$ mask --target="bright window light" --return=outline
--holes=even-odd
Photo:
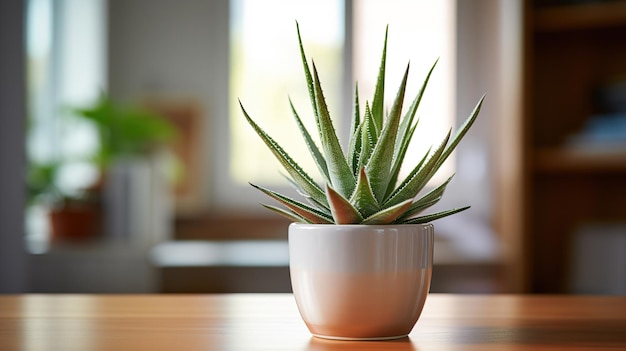
[[[268,0],[264,1],[246,0],[233,0],[231,4],[231,61],[230,142],[231,157],[230,172],[236,183],[245,184],[250,181],[266,184],[287,184],[281,175],[282,168],[244,119],[237,99],[241,99],[244,106],[253,119],[287,150],[290,154],[311,176],[319,178],[318,172],[299,133],[289,106],[288,97],[292,100],[299,115],[310,131],[316,131],[298,47],[296,31],[296,19],[299,23],[307,56],[315,60],[332,117],[338,123],[341,117],[340,110],[343,97],[341,92],[342,76],[342,58],[344,38],[344,21],[343,2],[336,0]]]
[[[106,38],[105,34],[106,22],[106,2],[102,0],[67,0],[63,1],[41,0],[29,0],[27,10],[27,54],[29,115],[30,121],[27,142],[28,156],[32,164],[41,164],[54,162],[60,163],[56,184],[65,194],[72,194],[93,183],[98,176],[96,168],[85,160],[97,147],[95,129],[88,123],[72,118],[71,108],[83,107],[92,103],[106,87]]]
[[[359,94],[362,100],[373,97],[385,28],[389,24],[389,33],[386,72],[385,101],[389,110],[407,65],[410,61],[410,70],[404,105],[406,110],[418,92],[428,71],[435,61],[439,59],[417,113],[420,121],[404,162],[405,167],[402,171],[406,175],[418,162],[431,145],[435,147],[443,140],[448,129],[453,125],[455,73],[454,1],[448,0],[437,1],[427,0],[361,0],[354,1],[353,16],[353,74],[359,85]],[[454,153],[431,181],[439,184],[454,172]]]
[[[91,104],[106,87],[106,0],[27,0],[26,5],[26,46],[28,117],[28,128],[26,140],[26,147],[29,166],[33,170],[54,165],[57,169],[52,180],[56,188],[65,195],[76,195],[96,181],[99,175],[97,168],[87,159],[97,147],[95,129],[89,124],[72,117],[71,109]],[[46,215],[50,194],[39,194],[34,191],[30,195],[25,223],[30,253],[42,253],[46,248],[38,244],[45,243],[48,231]]]
[[[415,165],[431,145],[437,146],[453,123],[454,101],[454,71],[455,17],[453,1],[403,0],[361,0],[352,2],[352,31],[345,31],[344,2],[337,0],[260,1],[248,0],[231,0],[230,133],[230,173],[235,183],[244,184],[250,181],[266,185],[287,184],[281,175],[282,168],[245,121],[238,103],[239,98],[249,114],[272,136],[276,139],[308,173],[321,179],[295,124],[288,103],[288,95],[292,99],[299,114],[312,133],[315,129],[298,50],[295,28],[295,19],[299,22],[306,53],[316,64],[332,118],[341,132],[348,124],[342,110],[345,98],[352,102],[353,85],[348,96],[342,94],[344,33],[353,33],[347,41],[352,43],[352,83],[358,81],[362,110],[366,100],[372,100],[384,35],[385,26],[389,24],[386,91],[385,101],[389,109],[408,61],[412,64],[404,106],[409,105],[419,89],[430,67],[439,57],[439,63],[433,74],[418,113],[421,125],[415,135],[405,161],[405,174]],[[434,178],[433,182],[441,182],[455,170],[452,157]]]

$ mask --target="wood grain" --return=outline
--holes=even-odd
[[[300,318],[292,294],[232,294],[228,295],[44,295],[0,296],[0,350],[319,350],[552,350],[575,349],[613,350],[626,349],[626,297],[603,297],[496,295],[448,295],[430,294],[422,315],[409,338],[383,342],[352,342],[323,340],[311,336]]]

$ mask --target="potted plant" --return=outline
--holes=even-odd
[[[315,64],[309,66],[298,27],[296,23],[301,58],[321,144],[320,150],[291,103],[291,108],[298,127],[325,181],[325,185],[319,185],[291,158],[287,152],[252,119],[240,103],[245,118],[286,170],[292,184],[307,202],[300,201],[257,185],[253,186],[284,205],[286,209],[267,204],[263,206],[293,220],[289,228],[290,271],[294,295],[301,315],[313,335],[337,339],[388,339],[405,337],[411,331],[418,319],[430,287],[434,234],[432,221],[466,210],[469,206],[423,215],[422,211],[432,206],[440,200],[450,179],[422,196],[418,196],[463,137],[476,119],[484,98],[480,99],[472,113],[452,137],[451,130],[441,143],[427,152],[405,179],[399,179],[399,171],[417,125],[416,112],[436,62],[429,71],[421,88],[403,116],[402,109],[408,74],[408,65],[389,113],[384,113],[383,106],[387,36],[386,30],[378,76],[372,103],[366,102],[362,113],[357,88],[355,92],[350,140],[345,155],[338,139],[327,107]]]
[[[50,231],[50,240],[55,241],[80,241],[99,236],[99,226],[101,218],[100,199],[99,192],[96,186],[84,188],[71,193],[61,190],[57,185],[57,178],[62,162],[57,161],[53,162],[30,162],[27,181],[29,207],[35,204],[43,205],[46,210]]]
[[[139,106],[122,104],[103,94],[97,102],[89,107],[75,110],[78,117],[93,123],[98,135],[99,147],[94,157],[102,175],[102,192],[105,230],[108,237],[126,240],[133,239],[140,243],[150,243],[164,239],[168,235],[170,215],[169,182],[176,171],[181,169],[174,154],[166,152],[177,139],[177,129],[166,117],[147,108]]]
[[[69,157],[59,154],[52,160],[46,161],[31,159],[28,168],[27,186],[29,207],[40,207],[46,215],[51,240],[59,242],[66,241],[81,241],[100,236],[103,232],[103,226],[109,222],[113,210],[128,216],[125,210],[129,206],[121,202],[131,198],[132,194],[125,193],[117,197],[120,201],[111,204],[111,196],[105,196],[107,191],[106,187],[112,183],[112,175],[122,162],[125,166],[139,163],[150,164],[154,155],[164,148],[170,146],[175,139],[177,130],[165,117],[141,107],[121,105],[104,94],[93,104],[84,108],[74,108],[63,118],[82,119],[92,125],[97,132],[98,148],[91,154],[79,157]],[[66,189],[59,186],[59,174],[63,173],[63,168],[72,163],[90,164],[98,169],[98,176],[94,182],[79,189]]]

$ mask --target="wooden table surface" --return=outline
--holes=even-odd
[[[448,295],[430,294],[422,315],[409,337],[395,341],[377,342],[359,342],[331,341],[311,337],[299,316],[292,294],[234,294],[230,295],[38,295],[0,296],[0,351],[19,350],[420,350],[626,350],[626,297],[547,296],[515,295]]]

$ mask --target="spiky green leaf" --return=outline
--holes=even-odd
[[[435,167],[439,159],[444,151],[450,137],[451,131],[449,131],[444,139],[439,146],[433,153],[423,166],[416,172],[414,172],[417,168],[413,170],[401,185],[389,198],[384,204],[383,207],[394,205],[410,198],[414,198],[430,179],[436,170]]]
[[[240,100],[239,102],[240,106],[246,119],[277,159],[299,187],[303,190],[316,201],[325,206],[328,207],[328,203],[324,192],[306,172],[292,159],[290,155],[286,153],[282,147],[261,128],[253,121],[244,108]]]
[[[313,72],[315,95],[319,116],[320,129],[321,133],[320,137],[328,167],[328,171],[332,186],[344,197],[349,197],[353,191],[356,184],[356,181],[353,173],[345,158],[329,113],[322,90],[315,64],[313,62]]]
[[[383,111],[384,113],[384,101],[385,81],[386,59],[387,48],[388,26],[387,26],[385,31],[385,35],[383,49],[382,54],[377,81],[375,88],[374,96],[372,102],[372,113],[377,132],[379,133],[382,129],[383,122],[384,118]]]
[[[444,193],[447,186],[451,181],[454,176],[455,175],[452,175],[443,183],[419,199],[416,203],[422,201],[426,202],[436,198],[440,198]]]
[[[409,219],[402,222],[402,224],[421,224],[431,222],[435,220],[455,214],[466,210],[470,208],[470,206],[464,206],[466,207],[452,209],[422,216],[414,218]]]
[[[427,208],[432,206],[438,202],[442,197],[445,189],[453,177],[452,175],[443,183],[413,203],[409,209],[397,220],[401,221],[415,216]]]
[[[414,119],[418,108],[431,76],[434,69],[438,62],[438,58],[429,70],[419,91],[405,115],[398,130],[398,136],[396,139],[396,144],[394,150],[393,164],[389,184],[385,196],[386,199],[395,188],[400,170],[404,161],[405,156],[417,126],[419,123],[419,119],[413,124]]]
[[[414,192],[416,193],[420,191],[434,175],[453,151],[472,125],[478,115],[485,96],[483,95],[468,118],[466,120],[463,125],[459,128],[450,142],[448,142],[450,138],[450,131],[440,146],[446,146],[438,157],[435,159],[433,156],[429,161],[420,171],[415,178],[410,181],[414,184],[406,188],[411,190],[406,193]],[[400,197],[394,201],[399,201],[403,200],[403,197]],[[390,196],[390,199],[397,194]]]
[[[340,194],[329,186],[327,184],[326,188],[326,192],[334,221],[335,224],[357,224],[362,222],[363,218],[357,209],[353,207],[351,203]]]
[[[289,183],[296,191],[299,195],[303,197],[311,204],[316,208],[327,215],[329,217],[331,217],[330,209],[323,204],[319,203],[303,190],[294,182],[292,178],[282,173],[281,174]]]
[[[458,144],[462,139],[475,121],[480,111],[483,102],[485,98],[485,95],[483,95],[478,102],[469,117],[465,121],[462,126],[458,129],[451,141],[442,155],[435,168],[439,168],[448,157],[454,150]]]
[[[427,149],[427,150],[421,160],[414,167],[410,173],[405,178],[401,184],[396,187],[393,187],[391,191],[388,191],[389,194],[386,197],[384,204],[388,203],[392,195],[398,192],[407,185],[410,180],[413,179],[419,170],[421,170],[424,163],[429,159],[430,153],[432,149],[432,146]]]
[[[436,204],[441,198],[441,197],[427,201],[423,201],[415,202],[409,207],[405,213],[404,213],[393,222],[395,223],[401,223],[411,218],[415,217],[426,209]]]
[[[394,206],[389,207],[382,210],[368,217],[362,221],[362,224],[386,224],[391,223],[399,217],[410,207],[412,203],[412,199],[410,199],[405,201]]]
[[[366,103],[364,118],[361,124],[363,128],[360,128],[361,132],[361,147],[358,166],[359,169],[367,164],[377,140],[377,136],[375,131],[375,127],[369,106],[368,101]]]
[[[317,127],[318,127],[318,133],[320,128],[319,121],[319,115],[316,102],[312,76],[307,60],[302,41],[298,23],[296,20],[296,27],[298,40],[301,59],[305,75],[306,82],[309,95],[312,106]]]
[[[352,167],[352,173],[356,175],[358,171],[358,162],[360,153],[361,145],[361,140],[360,129],[362,128],[360,114],[360,108],[358,90],[358,84],[355,84],[355,93],[353,111],[353,116],[351,120],[350,139],[347,157],[351,167]]]
[[[355,176],[358,176],[357,172],[358,172],[359,163],[361,152],[362,142],[361,138],[363,123],[361,123],[353,133],[350,138],[349,151],[348,156],[350,159],[352,170]]]
[[[290,106],[295,119],[299,129],[314,161],[320,172],[327,182],[330,182],[330,178],[328,172],[327,165],[323,155],[322,154],[308,131],[302,122],[290,98],[289,100]]]
[[[307,223],[311,223],[305,219],[294,213],[281,208],[266,204],[261,203],[262,206],[282,216],[286,217],[286,218],[295,222]]]
[[[437,155],[441,149],[442,151],[436,158],[432,157],[426,165],[418,173],[415,177],[410,180],[411,186],[405,186],[405,183],[399,188],[405,188],[405,196],[407,196],[412,192],[419,192],[434,175],[462,139],[476,119],[485,96],[483,95],[470,115],[466,120],[463,125],[459,128],[450,142],[448,142],[450,135],[450,131],[438,149],[433,156]],[[398,195],[398,191],[390,196],[386,204],[393,203],[392,198]],[[394,201],[401,201],[404,197],[401,196]],[[442,146],[446,147],[442,150]]]
[[[333,223],[333,219],[329,217],[322,212],[314,208],[276,192],[266,188],[250,183],[250,185],[285,205],[292,211],[294,212],[311,223],[320,224],[326,224]]]
[[[399,175],[403,162],[405,156],[409,146],[411,138],[415,132],[417,126],[417,122],[408,132],[405,139],[401,144],[394,157],[391,171],[389,183],[385,194],[385,198],[388,198],[390,194],[394,191]]]
[[[373,191],[378,201],[382,203],[384,199],[390,179],[395,143],[401,116],[409,69],[409,64],[406,69],[399,88],[390,113],[370,158],[366,166],[366,171]]]
[[[365,112],[362,118],[360,114],[358,88],[355,83],[354,109],[347,148],[348,156],[344,154],[330,117],[315,64],[310,69],[304,49],[298,23],[296,22],[300,54],[317,127],[322,144],[320,149],[304,126],[291,101],[290,106],[304,140],[321,173],[326,177],[326,187],[323,191],[282,148],[249,117],[245,110],[241,107],[248,122],[271,150],[289,174],[290,181],[299,193],[310,202],[311,206],[264,188],[256,187],[285,205],[287,210],[268,205],[263,206],[286,217],[296,221],[319,223],[333,222],[339,224],[357,223],[372,224],[401,223],[420,223],[432,221],[464,210],[468,207],[449,210],[418,217],[420,213],[440,200],[450,179],[416,201],[415,198],[449,156],[474,122],[483,103],[484,95],[472,113],[451,139],[451,131],[433,153],[429,150],[403,181],[396,187],[399,172],[418,123],[413,123],[419,105],[437,61],[433,64],[412,104],[402,118],[402,106],[408,73],[408,66],[390,112],[384,111],[385,79],[388,27],[386,31],[381,60],[372,104],[366,103]]]
[[[412,125],[418,108],[426,88],[430,79],[432,73],[438,62],[438,58],[432,66],[428,72],[424,81],[421,87],[409,108],[404,117],[400,125],[398,132],[398,136],[396,142],[394,157],[402,163],[403,157],[399,157],[398,153],[401,149],[403,144],[405,144],[412,139],[406,135]]]
[[[354,207],[358,209],[361,214],[364,218],[369,216],[375,213],[381,209],[373,193],[368,179],[364,168],[361,168],[359,172],[359,176],[355,190],[352,196],[349,201]]]

